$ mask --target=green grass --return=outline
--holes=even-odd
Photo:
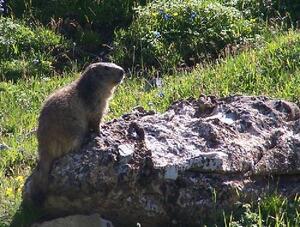
[[[272,41],[266,43],[261,47],[255,50],[251,49],[247,50],[235,57],[230,56],[214,64],[203,66],[198,66],[190,73],[184,72],[173,75],[163,75],[163,86],[159,87],[151,85],[147,80],[135,77],[129,78],[119,87],[110,105],[110,110],[105,120],[111,119],[130,111],[133,107],[138,105],[161,112],[165,110],[173,101],[184,98],[193,97],[197,98],[202,93],[220,96],[239,93],[244,94],[263,95],[295,101],[299,100],[300,94],[300,33],[295,31],[273,37]],[[25,178],[30,174],[31,168],[35,165],[36,151],[36,142],[35,135],[36,121],[43,100],[54,90],[68,83],[78,77],[77,73],[47,78],[37,78],[33,77],[15,82],[0,82],[0,144],[8,145],[9,149],[0,151],[1,155],[0,164],[0,226],[7,226],[20,205],[21,199],[21,189]],[[260,216],[259,211],[267,224],[267,219],[273,220],[268,213],[272,213],[276,223],[294,223],[287,214],[292,212],[299,224],[299,214],[297,210],[289,211],[289,204],[299,204],[299,198],[290,201],[275,195],[274,197],[266,198],[260,207],[252,207],[243,211],[245,220],[248,213]],[[231,217],[226,219],[227,226],[237,226],[234,213]],[[284,202],[280,203],[272,202],[277,199]],[[270,199],[272,206],[266,205]]]
[[[224,221],[225,227],[255,226],[261,227],[266,226],[273,226],[277,227],[284,226],[288,226],[292,227],[300,225],[300,197],[296,196],[293,198],[288,199],[282,196],[274,194],[263,197],[258,201],[252,204],[243,204],[240,210],[240,214],[238,215],[232,213],[230,214],[224,215]]]

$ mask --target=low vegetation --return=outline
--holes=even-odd
[[[164,71],[168,71],[173,68],[182,65],[192,65],[206,59],[216,58],[222,49],[223,49],[229,44],[236,44],[245,43],[257,33],[257,25],[254,18],[249,20],[245,19],[240,11],[233,7],[225,6],[217,2],[192,0],[187,2],[178,0],[172,1],[155,1],[144,7],[140,7],[136,8],[136,18],[129,28],[117,31],[114,45],[116,49],[113,54],[113,58],[116,62],[120,62],[123,66],[131,68],[137,66],[144,68],[148,68],[152,66]]]
[[[55,71],[55,67],[59,62],[59,56],[54,55],[59,53],[62,54],[69,44],[61,35],[56,34],[52,31],[39,26],[32,26],[30,27],[21,21],[17,21],[7,18],[0,17],[0,80],[16,80],[22,78],[24,79],[30,77],[43,77],[53,75]]]
[[[124,83],[119,87],[110,107],[106,120],[118,117],[138,105],[161,112],[167,109],[173,101],[193,97],[197,98],[201,94],[224,96],[232,94],[264,95],[298,102],[300,95],[300,34],[296,27],[299,16],[299,3],[277,0],[238,0],[172,1],[121,1],[116,1],[112,4],[94,1],[86,1],[86,5],[79,1],[71,6],[65,1],[55,1],[53,6],[45,7],[49,12],[40,6],[38,1],[17,0],[9,3],[18,19],[0,17],[0,226],[7,227],[15,215],[21,224],[24,217],[17,212],[21,202],[21,192],[25,180],[35,165],[36,153],[36,120],[43,100],[54,90],[78,78],[83,63],[92,61],[90,54],[78,53],[78,42],[85,51],[89,50],[88,43],[92,43],[91,50],[109,40],[108,44],[115,43],[111,59],[129,69],[129,73],[143,71],[146,77],[141,77],[142,73],[138,74],[129,74]],[[258,204],[241,204],[238,210],[231,213],[226,213],[216,218],[216,225],[224,226],[298,226],[300,221],[299,196],[291,199],[275,194],[269,197],[262,197]],[[68,19],[64,18],[60,25],[58,21],[64,11],[69,12],[68,25],[75,24],[75,35],[65,34],[61,29]],[[102,37],[99,27],[105,18],[109,20],[114,15],[119,15],[108,23],[112,26],[109,38]],[[58,9],[57,14],[52,18],[54,6]],[[81,7],[82,11],[76,11],[76,4]],[[31,13],[24,17],[24,9]],[[26,218],[35,216],[27,213]],[[105,14],[99,13],[106,8]],[[280,6],[283,1],[286,8]],[[127,18],[123,24],[119,21]],[[52,20],[51,26],[45,26]],[[74,11],[79,16],[72,16]]]
[[[87,53],[91,53],[93,56],[106,49],[102,45],[110,42],[112,38],[114,30],[121,27],[126,27],[131,23],[133,16],[133,7],[137,5],[144,5],[149,1],[145,0],[111,0],[107,1],[89,0],[82,1],[78,0],[72,1],[72,5],[68,0],[38,1],[40,0],[17,0],[13,1],[9,1],[9,5],[13,14],[19,17],[25,18],[25,20],[34,21],[38,20],[46,24],[50,24],[52,28],[62,33],[73,40],[76,44],[76,47],[81,49]]]
[[[286,198],[279,196],[268,196],[255,203],[251,204],[245,204],[241,205],[240,211],[240,215],[232,214],[224,215],[224,225],[227,227],[254,226],[299,226],[300,222],[299,208],[300,204],[300,200],[299,195],[289,200]]]

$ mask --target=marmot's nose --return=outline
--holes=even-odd
[[[123,78],[125,74],[125,71],[122,69],[121,69],[119,74],[121,78]]]

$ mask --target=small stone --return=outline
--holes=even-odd
[[[113,226],[112,222],[101,218],[99,214],[88,215],[77,215],[69,216],[62,218],[55,219],[50,221],[45,221],[47,222],[33,224],[31,227],[85,227],[83,226],[92,227],[113,227]]]
[[[118,146],[118,148],[120,156],[120,161],[123,163],[128,163],[131,158],[132,158],[134,151],[134,147],[130,144],[122,144]]]
[[[176,180],[178,176],[178,171],[176,167],[177,166],[169,166],[165,167],[165,173],[164,177],[165,179]]]
[[[8,150],[10,148],[8,146],[4,144],[0,144],[0,151]]]

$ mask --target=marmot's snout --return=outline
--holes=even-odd
[[[96,74],[98,79],[99,79],[102,81],[106,81],[109,83],[110,83],[115,86],[122,82],[123,79],[125,75],[125,72],[123,68],[113,63],[103,62],[97,62],[99,63],[94,63],[87,68],[87,72],[89,72],[91,69],[91,72]]]
[[[117,84],[121,83],[125,76],[125,72],[123,68],[112,63],[110,63],[109,70],[109,71],[113,72],[113,78],[112,76],[113,81],[112,82],[117,85]],[[105,64],[104,62],[103,64]]]
[[[117,85],[118,84],[122,82],[123,78],[125,77],[125,73],[124,69],[121,68],[118,74],[119,74],[118,78],[116,80]]]

